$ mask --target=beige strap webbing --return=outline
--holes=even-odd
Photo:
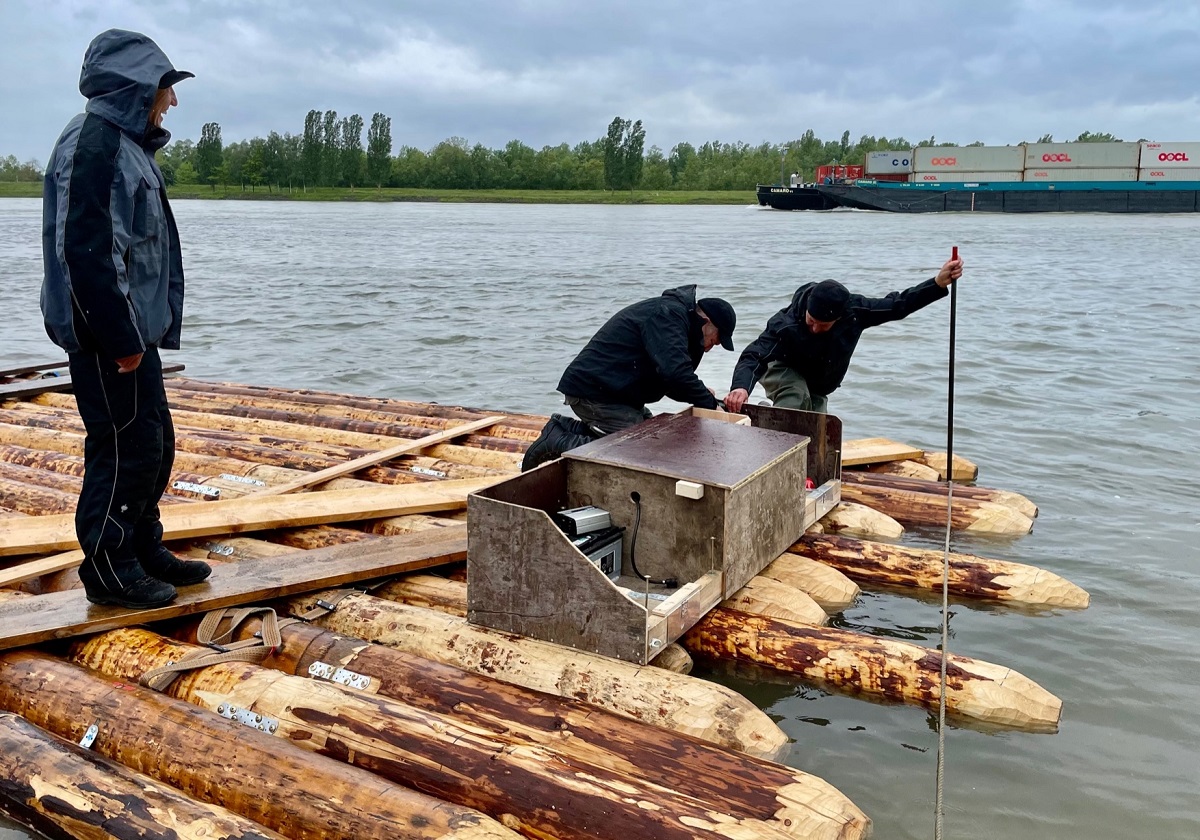
[[[194,649],[176,661],[149,670],[140,679],[141,684],[157,691],[164,691],[180,673],[226,662],[242,662],[259,663],[276,651],[281,644],[280,627],[293,621],[280,622],[274,610],[268,607],[250,607],[233,611],[227,608],[211,611],[204,616],[197,631],[197,642],[212,649]],[[221,641],[230,637],[244,621],[257,614],[262,615],[262,629],[256,637],[226,644]],[[224,620],[229,620],[229,628],[219,636],[215,635]]]

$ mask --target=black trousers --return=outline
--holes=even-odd
[[[76,533],[86,558],[80,573],[89,589],[98,584],[113,590],[122,589],[143,575],[138,557],[151,557],[163,538],[158,505],[170,477],[174,456],[174,431],[168,407],[158,349],[150,346],[135,371],[121,374],[115,362],[92,352],[69,353],[69,365],[78,409],[86,430],[84,478],[76,512]]]

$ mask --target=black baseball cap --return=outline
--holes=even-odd
[[[706,298],[698,301],[697,305],[704,313],[717,329],[719,333],[721,346],[728,351],[734,351],[732,336],[736,323],[736,315],[732,306],[724,300],[719,298]]]
[[[194,74],[187,71],[173,69],[166,72],[160,79],[158,87],[160,90],[168,88],[185,79],[190,78],[194,78]]]
[[[807,311],[816,321],[829,322],[835,321],[845,315],[850,296],[846,287],[836,281],[830,279],[819,282],[810,290],[806,307]]]

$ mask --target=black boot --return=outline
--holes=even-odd
[[[84,585],[87,601],[96,604],[118,606],[134,609],[146,609],[165,605],[177,596],[175,586],[147,575],[134,558],[113,559],[105,556],[100,558],[85,558],[79,569],[79,576]]]
[[[150,556],[140,558],[142,568],[151,576],[174,586],[186,586],[202,582],[210,576],[212,569],[210,565],[202,561],[194,560],[183,560],[159,543]]]
[[[532,469],[548,461],[558,458],[565,452],[583,445],[594,439],[595,435],[591,433],[588,426],[580,421],[557,414],[553,414],[550,420],[543,429],[538,439],[531,444],[525,454],[521,467],[522,472]]]

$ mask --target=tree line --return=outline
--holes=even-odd
[[[798,172],[809,178],[818,165],[862,165],[868,152],[922,146],[957,146],[932,137],[913,143],[902,137],[864,135],[853,141],[848,130],[837,140],[822,140],[810,129],[795,140],[783,143],[706,142],[702,144],[678,143],[667,152],[655,145],[645,150],[643,121],[614,117],[605,135],[595,140],[535,149],[516,139],[497,150],[453,136],[426,150],[403,144],[394,153],[390,117],[374,113],[368,128],[359,114],[339,118],[337,111],[310,110],[301,134],[271,132],[267,137],[224,143],[218,122],[205,123],[198,141],[177,140],[158,153],[158,157],[167,185],[199,185],[246,190],[289,191],[331,187],[376,188],[558,190],[753,190],[757,184],[775,182],[785,173]],[[42,170],[35,160],[22,164],[12,156],[0,159],[0,180],[38,180]],[[1074,142],[1120,142],[1112,134],[1084,131]],[[1053,142],[1052,135],[1044,135],[1035,142]]]

